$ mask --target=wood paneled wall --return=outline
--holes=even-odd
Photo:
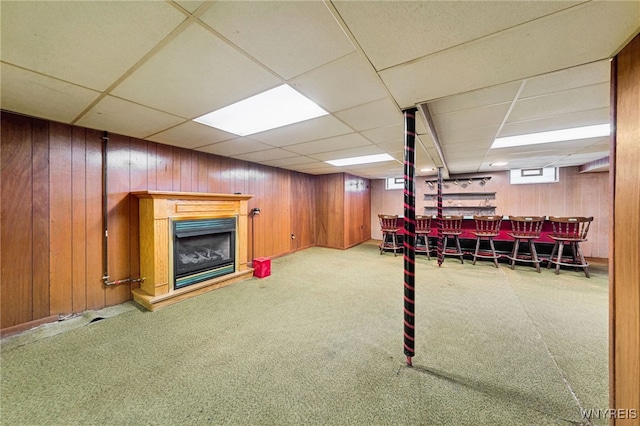
[[[579,167],[559,168],[559,183],[510,185],[508,172],[485,173],[481,175],[493,177],[482,187],[477,181],[466,186],[449,184],[449,188],[443,188],[443,192],[496,192],[496,213],[501,215],[588,216],[594,217],[588,236],[589,241],[581,245],[586,257],[608,258],[610,217],[609,208],[610,198],[608,182],[609,173],[579,173]],[[378,213],[403,215],[403,190],[385,190],[385,181],[375,179],[372,183],[372,197],[371,220],[377,225],[372,228],[372,239],[382,239],[377,220]],[[433,177],[416,177],[416,214],[422,213],[422,209],[428,202],[424,200],[424,194],[436,194],[435,190],[429,189],[425,181],[436,179]]]
[[[56,315],[65,315],[118,304],[131,299],[131,285],[104,287],[103,282],[102,225],[102,132],[4,112],[2,116],[0,155],[1,177],[1,228],[0,253],[1,329]],[[343,248],[358,236],[352,236],[350,220],[345,228],[344,201],[362,216],[369,217],[367,197],[345,193],[345,175],[314,176],[113,134],[109,134],[107,146],[108,224],[108,268],[110,280],[139,277],[138,202],[129,192],[143,190],[254,194],[248,208],[260,207],[261,213],[249,219],[248,252],[250,258],[278,256],[317,244],[316,235],[322,236],[321,245]],[[323,217],[318,219],[318,206],[322,206]],[[319,224],[324,231],[316,232]]]
[[[347,174],[317,176],[316,181],[317,207],[316,214],[317,221],[316,228],[316,245],[344,249],[370,239],[371,223],[370,219],[371,201],[370,180],[357,177]]]
[[[612,149],[613,166],[611,185],[614,193],[612,231],[613,239],[609,261],[610,271],[610,408],[626,410],[635,409],[635,418],[616,418],[611,423],[615,425],[640,425],[640,174],[639,170],[640,160],[640,34],[621,51],[614,60],[612,78],[614,101],[614,120],[616,132]]]

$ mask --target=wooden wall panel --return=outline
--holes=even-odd
[[[291,198],[292,212],[291,216],[292,222],[292,233],[296,236],[291,241],[290,250],[293,251],[309,247],[315,244],[315,212],[316,208],[315,199],[314,177],[298,173],[292,173],[291,190]]]
[[[103,286],[102,167],[103,132],[30,118],[10,113],[3,113],[2,118],[2,284],[2,329],[58,314],[65,315],[89,309],[99,309],[129,300],[132,288],[139,287],[138,283],[113,286]],[[363,192],[345,196],[344,174],[319,177],[112,134],[108,134],[107,154],[108,272],[110,281],[139,278],[139,201],[130,195],[131,191],[161,189],[192,192],[218,192],[252,194],[248,209],[259,207],[263,212],[249,222],[248,245],[253,257],[278,256],[316,244],[318,222],[322,224],[322,239],[326,246],[340,248],[370,232],[366,210],[370,208],[370,200]],[[8,232],[18,218],[29,223],[22,233]],[[344,208],[350,208],[356,219],[345,224]],[[33,256],[32,253],[48,253],[48,256]],[[353,222],[365,222],[350,228]]]
[[[156,169],[156,187],[155,189],[163,191],[170,191],[174,190],[174,173],[173,169],[174,165],[174,156],[173,147],[167,145],[155,144],[156,159],[155,163]]]
[[[72,189],[72,173],[71,126],[52,122],[50,126],[50,220],[50,315],[72,313]]]
[[[106,290],[102,282],[103,270],[103,259],[102,248],[103,244],[102,173],[102,132],[87,129],[86,134],[86,190],[85,194],[86,212],[86,309],[96,310],[106,307]]]
[[[344,174],[330,174],[316,177],[316,197],[317,201],[316,206],[316,244],[322,246],[337,248],[345,248],[344,209]]]
[[[370,239],[371,232],[370,181],[366,179],[346,174],[345,173],[344,188],[345,205],[343,209],[344,217],[345,240],[343,247],[350,247]]]
[[[71,192],[72,214],[72,232],[71,236],[72,240],[72,312],[76,313],[83,312],[87,307],[86,288],[86,199],[86,150],[85,129],[73,126],[72,130],[71,163],[72,183]]]
[[[640,331],[640,173],[638,168],[640,158],[640,36],[636,36],[620,53],[614,60],[613,88],[616,94],[615,111],[615,125],[613,175],[613,244],[610,260],[610,286],[611,302],[610,307],[611,347],[610,371],[611,377],[611,407],[619,409],[636,409],[636,419],[614,419],[613,425],[640,425]]]
[[[131,201],[130,190],[130,183],[131,145],[130,138],[110,133],[108,142],[107,157],[108,195],[108,262],[109,280],[113,281],[127,278],[131,276],[131,268],[130,205]],[[109,306],[124,302],[131,298],[129,285],[119,285],[107,289],[106,296],[106,301]],[[156,150],[154,144],[147,144],[149,158],[153,161],[147,161],[147,165],[152,164],[147,170],[147,179],[154,190],[156,186]]]
[[[32,319],[39,319],[49,316],[49,271],[50,267],[49,260],[49,193],[49,126],[47,121],[32,119],[33,161],[32,165],[33,175],[33,207],[32,211],[33,227],[33,245],[32,278],[33,282],[32,293]]]
[[[1,315],[3,327],[11,326],[32,320],[32,295],[33,275],[32,270],[33,254],[32,203],[31,193],[33,188],[32,175],[32,142],[31,119],[27,117],[19,117],[13,125],[8,125],[3,114],[2,118],[0,155],[2,203],[1,208],[1,273],[2,287]]]

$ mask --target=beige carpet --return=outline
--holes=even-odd
[[[509,425],[586,424],[579,409],[602,409],[608,407],[607,326],[608,288],[606,267],[593,266],[591,280],[581,273],[564,268],[558,276],[546,268],[538,275],[531,266],[518,265],[513,272],[504,264],[497,270],[490,261],[462,265],[448,258],[441,268],[419,256],[416,268],[416,353],[412,370],[405,366],[402,337],[403,257],[379,254],[376,245],[364,244],[345,251],[314,248],[272,260],[272,275],[264,279],[253,278],[151,313],[124,304],[123,313],[62,332],[36,337],[34,331],[2,340],[0,420],[6,425],[204,425],[217,424],[252,425],[312,424],[323,425]]]

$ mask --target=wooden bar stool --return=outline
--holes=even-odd
[[[498,267],[498,256],[495,250],[493,238],[499,236],[502,219],[502,216],[488,216],[474,215],[474,220],[476,229],[472,232],[476,237],[476,245],[472,264],[475,265],[477,258],[492,258],[497,269]],[[486,238],[489,242],[491,252],[490,256],[487,252],[479,252],[481,241]]]
[[[383,254],[385,249],[394,250],[394,256],[398,255],[396,251],[403,248],[398,242],[398,238],[397,236],[400,229],[398,226],[398,215],[392,215],[378,214],[382,235],[382,241],[379,246],[381,256]]]
[[[537,272],[540,273],[540,263],[535,246],[534,240],[539,238],[545,218],[538,216],[527,217],[525,216],[509,216],[511,224],[512,231],[507,234],[514,239],[514,246],[510,257],[511,261],[511,269],[514,269],[516,260],[534,263]],[[527,256],[522,255],[518,258],[520,245],[520,241],[528,241],[530,250],[530,254]]]
[[[577,268],[583,268],[586,277],[590,278],[588,267],[589,266],[585,259],[579,244],[581,242],[587,241],[587,234],[593,217],[556,217],[552,216],[548,219],[552,224],[552,233],[548,236],[555,241],[547,267],[549,269],[552,263],[556,265],[554,274],[559,275],[560,265],[569,266],[573,266]],[[572,262],[563,262],[562,256],[565,245],[569,245],[572,250]],[[557,253],[557,259],[553,259]]]
[[[443,225],[442,226],[442,235],[444,236],[443,253],[446,256],[455,256],[460,258],[461,263],[463,263],[463,254],[460,243],[459,237],[462,233],[462,224],[463,216],[459,215],[447,215],[442,218]],[[455,248],[447,252],[448,237],[454,238],[455,244]]]
[[[426,253],[427,259],[430,260],[430,254],[431,248],[429,242],[429,235],[431,231],[431,216],[416,215],[416,227],[415,225],[416,242],[415,253]],[[420,239],[424,239],[424,245],[420,244]]]

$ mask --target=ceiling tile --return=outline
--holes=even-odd
[[[434,116],[458,111],[472,109],[497,104],[509,103],[513,101],[522,83],[519,81],[508,83],[476,90],[432,101],[428,103],[430,113]]]
[[[2,60],[29,69],[83,86],[102,91],[112,84],[183,21],[185,16],[166,2],[114,2],[96,1],[74,2],[67,1],[53,2],[17,2],[2,2],[2,38]]]
[[[446,132],[438,133],[441,144],[443,147],[455,144],[462,144],[466,142],[470,143],[478,141],[484,141],[486,144],[488,140],[488,147],[492,144],[500,128],[499,124],[491,126],[481,127],[457,130],[453,130]]]
[[[356,147],[363,146],[373,146],[368,140],[359,134],[355,133],[350,133],[352,134],[343,135],[325,139],[308,142],[300,144],[286,146],[286,150],[299,154],[307,155]]]
[[[237,158],[242,160],[260,163],[264,161],[274,160],[286,158],[295,157],[295,154],[285,150],[278,148],[274,148],[267,150],[245,154],[237,155],[233,155],[234,158]]]
[[[292,1],[272,2],[241,2],[217,2],[201,16],[201,20],[286,80],[355,51],[355,49],[325,5],[321,2],[296,2]]]
[[[214,128],[191,121],[189,121],[172,128],[153,135],[146,139],[160,143],[187,148],[195,148],[231,139],[236,139],[237,135],[225,132],[219,129]]]
[[[384,98],[379,100],[336,113],[335,115],[349,125],[358,131],[363,131],[375,128],[388,126],[396,124],[404,124],[403,116],[393,102],[387,98]]]
[[[581,87],[517,101],[506,122],[514,122],[548,117],[556,115],[573,113],[581,111],[601,109],[609,106],[610,100],[610,88],[609,83],[602,83],[594,85]]]
[[[309,157],[319,160],[324,161],[348,158],[371,155],[382,154],[384,153],[382,149],[375,145],[370,145],[364,146],[350,148],[346,149],[336,150],[314,154],[310,154]]]
[[[361,132],[362,135],[371,141],[377,144],[381,144],[389,142],[395,142],[399,141],[404,145],[404,124],[395,124],[389,126],[383,127],[379,127]]]
[[[385,97],[387,93],[369,63],[365,61],[359,53],[354,53],[306,73],[288,82],[303,94],[330,112],[335,112]]]
[[[195,12],[204,2],[202,1],[177,0],[176,0],[172,0],[186,10],[191,13]]]
[[[433,117],[434,124],[438,135],[461,130],[477,128],[484,128],[495,125],[500,125],[503,121],[509,109],[511,103],[505,103],[501,104],[493,105],[483,107],[464,110],[443,114]]]
[[[353,129],[343,123],[331,115],[327,115],[313,119],[307,120],[302,122],[255,134],[251,135],[251,138],[271,145],[280,147],[307,142],[313,140],[322,139],[345,134],[353,133]]]
[[[328,164],[322,161],[316,160],[314,158],[313,162],[294,165],[289,166],[288,169],[304,172],[306,173],[312,170],[331,170],[337,173],[341,171],[339,168]]]
[[[261,163],[263,164],[275,167],[286,167],[313,163],[317,164],[319,161],[305,156],[298,156],[294,157],[287,158],[274,160],[264,161]]]
[[[432,1],[416,2],[375,2],[332,1],[368,56],[379,70],[399,64],[497,32],[577,4],[577,2],[515,2],[436,2]]]
[[[107,129],[111,132],[139,138],[145,138],[150,135],[177,124],[183,121],[183,119],[166,113],[148,108],[120,99],[108,95],[84,115],[75,124],[89,128],[102,130]]]
[[[205,146],[201,146],[196,150],[224,156],[233,156],[251,153],[264,152],[273,148],[271,146],[246,138],[238,138]]]
[[[202,27],[194,24],[190,26],[164,47],[117,87],[112,91],[117,96],[186,118],[191,119],[274,87],[281,83],[277,78]]]
[[[579,127],[597,124],[603,124],[609,122],[610,118],[610,110],[608,106],[607,107],[584,111],[580,111],[566,114],[561,114],[542,118],[523,121],[505,123],[500,132],[500,137],[512,136],[517,135],[570,128]]]
[[[0,67],[1,88],[0,93],[0,103],[2,109],[61,122],[70,123],[101,94],[100,93],[56,79],[5,64],[1,62]]]
[[[589,2],[501,32],[401,65],[381,71],[380,75],[402,109],[406,108],[429,100],[547,73],[611,57],[638,28],[640,2]]]
[[[609,59],[604,60],[591,63],[527,79],[523,89],[519,95],[519,99],[523,99],[531,97],[549,94],[560,91],[603,83],[607,83],[610,81],[611,63]]]

